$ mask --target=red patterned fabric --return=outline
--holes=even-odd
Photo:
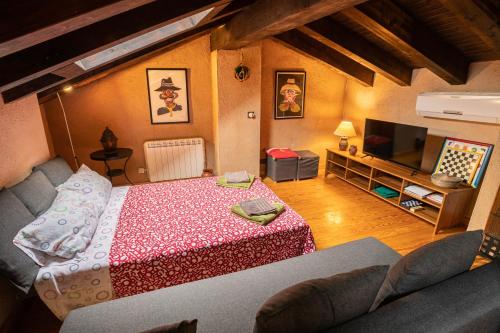
[[[273,158],[276,159],[296,158],[299,156],[297,153],[292,150],[288,148],[272,148],[268,150],[267,149],[267,154]]]
[[[297,213],[285,205],[286,211],[275,220],[266,226],[257,225],[231,213],[230,207],[242,200],[259,197],[264,197],[272,201],[282,202],[270,189],[259,180],[255,180],[250,190],[219,187],[215,184],[216,178],[211,177],[134,186],[129,189],[121,213],[109,256],[111,280],[116,297],[122,297],[170,286],[220,275],[274,262],[314,251],[315,247],[310,228]]]

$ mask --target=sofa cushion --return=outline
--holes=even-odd
[[[361,315],[367,313],[386,275],[389,266],[371,266],[371,267],[355,270],[348,273],[338,274],[330,277],[305,281],[280,291],[265,302],[257,314],[254,333],[301,333],[305,332],[314,333],[319,332]]]
[[[25,293],[28,293],[33,283],[38,272],[39,268],[30,258],[14,245],[12,241],[17,232],[35,219],[35,218],[19,199],[8,189],[2,189],[0,193],[0,274]]]
[[[390,270],[370,310],[371,311],[375,310],[382,302],[393,300],[410,293],[440,282],[470,269],[482,242],[482,230],[465,232],[442,239],[428,244],[413,251],[399,260]]]
[[[463,273],[437,284],[410,294],[383,306],[372,312],[335,327],[324,333],[356,333],[361,332],[380,333],[397,332],[430,333],[500,333],[500,261],[496,261],[475,269]]]
[[[47,177],[53,186],[56,187],[65,182],[73,173],[73,171],[66,161],[62,157],[57,157],[50,160],[35,167],[34,167],[33,171],[40,171],[44,173]]]
[[[189,321],[185,320],[178,323],[171,324],[165,325],[141,332],[144,333],[196,333],[197,325],[197,319]]]
[[[10,189],[24,204],[35,217],[40,215],[48,209],[57,195],[57,192],[45,174],[40,171],[35,171],[23,181],[12,187]]]

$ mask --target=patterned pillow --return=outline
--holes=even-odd
[[[13,241],[13,243],[23,251],[39,265],[44,266],[50,261],[56,259],[50,257],[58,257],[68,259],[73,258],[76,253],[83,252],[90,243],[98,224],[97,209],[93,203],[82,200],[82,195],[75,191],[61,190],[58,194],[51,207],[44,213],[32,222],[18,232]]]
[[[74,174],[65,182],[57,187],[55,188],[59,191],[64,190],[69,190],[77,192],[84,196],[84,200],[94,203],[96,205],[99,217],[101,215],[106,207],[110,197],[112,186],[111,182],[86,166],[83,163],[79,170]]]

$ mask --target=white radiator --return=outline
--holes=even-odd
[[[166,180],[199,177],[201,176],[205,165],[205,150],[203,138],[188,138],[184,139],[162,140],[148,141],[144,143],[144,148],[146,163],[150,181],[152,182]]]

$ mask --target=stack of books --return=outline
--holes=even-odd
[[[379,186],[375,188],[374,187],[373,191],[384,198],[392,198],[397,197],[399,196],[399,192],[393,190],[384,186]]]
[[[443,195],[439,193],[433,193],[429,195],[425,198],[437,204],[441,205],[443,201]]]
[[[411,185],[406,187],[405,186],[404,193],[405,193],[416,197],[421,199],[426,197],[432,193],[433,193],[433,191],[417,185]]]
[[[408,209],[413,212],[424,209],[423,204],[423,203],[417,200],[414,199],[411,199],[407,200],[401,201],[400,205],[405,208]]]

